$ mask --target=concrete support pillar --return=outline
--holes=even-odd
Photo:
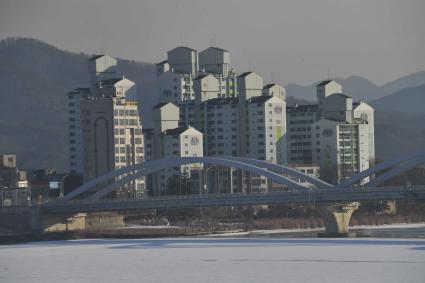
[[[358,209],[359,203],[355,202],[357,203],[339,204],[325,206],[321,206],[319,209],[323,217],[324,222],[325,226],[325,233],[320,233],[318,237],[347,237],[351,235],[348,232],[349,222],[352,215],[354,211]]]
[[[40,207],[36,206],[32,206],[29,213],[29,230],[35,233],[39,233],[43,231],[43,224],[42,215]]]

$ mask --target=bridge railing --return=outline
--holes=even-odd
[[[126,199],[114,198],[88,201],[86,200],[78,200],[78,199],[65,203],[53,203],[53,205],[71,206],[75,205],[100,203],[104,204],[121,202],[121,203],[161,201],[177,200],[216,199],[229,199],[247,196],[254,197],[262,197],[266,196],[270,197],[277,196],[309,196],[313,202],[316,199],[321,195],[326,195],[338,193],[338,194],[343,193],[352,194],[368,192],[413,192],[417,190],[425,190],[425,186],[413,186],[408,188],[397,186],[393,186],[389,187],[360,187],[338,188],[325,188],[320,190],[302,191],[293,190],[285,191],[254,192],[223,193],[198,194],[180,195],[171,195],[147,197],[139,199],[135,198]],[[49,204],[45,205],[49,207]]]

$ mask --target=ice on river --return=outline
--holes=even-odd
[[[38,242],[16,245],[0,246],[0,282],[41,282],[45,283],[70,282],[211,282],[385,282],[425,282],[425,240],[391,239],[302,239],[226,238],[175,238],[167,239],[83,240]]]

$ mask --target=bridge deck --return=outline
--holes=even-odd
[[[308,191],[275,192],[261,193],[212,194],[200,195],[170,196],[157,197],[135,200],[120,200],[114,199],[90,202],[84,201],[80,202],[76,201],[64,203],[58,202],[48,203],[41,208],[50,213],[67,213],[90,212],[131,210],[148,209],[185,208],[196,207],[219,206],[257,205],[278,204],[307,204],[311,205],[331,203],[364,201],[377,200],[395,200],[408,199],[414,201],[425,201],[425,187],[413,187],[408,189],[399,187],[366,187],[364,188],[357,187],[353,188],[333,188]]]

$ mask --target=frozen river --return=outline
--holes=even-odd
[[[0,246],[0,282],[122,282],[275,282],[425,282],[425,240],[391,239],[322,239],[216,238],[180,238],[174,239],[79,240],[69,241],[36,242],[18,245]]]

